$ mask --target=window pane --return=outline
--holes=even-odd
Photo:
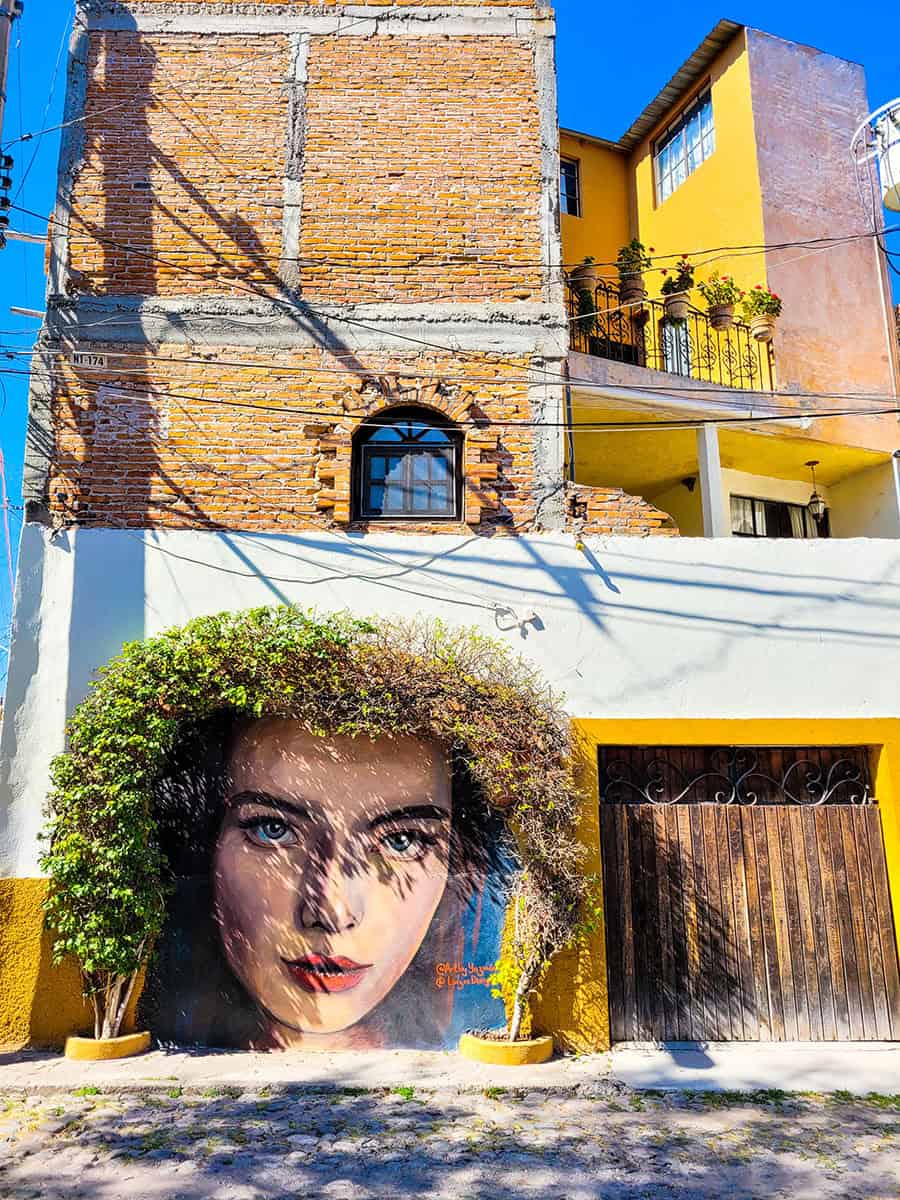
[[[359,495],[363,516],[388,517],[454,517],[458,504],[457,465],[457,436],[450,429],[430,422],[426,411],[421,416],[408,410],[392,423],[374,429],[359,450],[359,467],[362,477]]]
[[[754,532],[752,502],[749,498],[732,495],[730,500],[732,529],[733,534],[744,536],[753,536]]]
[[[660,202],[668,197],[715,149],[713,117],[711,99],[708,93],[690,107],[682,116],[660,139],[655,148],[655,158]]]
[[[396,442],[403,440],[403,435],[401,431],[401,427],[396,425],[385,425],[375,430],[371,435],[369,440],[381,442],[389,441]]]

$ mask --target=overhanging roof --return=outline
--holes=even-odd
[[[724,19],[719,21],[698,47],[620,138],[617,144],[628,152],[634,149],[671,110],[691,87],[700,80],[718,55],[745,25]]]
[[[629,152],[637,146],[668,114],[689,89],[702,78],[716,57],[745,26],[739,23],[724,19],[719,22],[623,135],[615,142],[574,130],[561,129],[560,132],[591,141],[609,148]]]

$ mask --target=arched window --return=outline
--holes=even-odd
[[[459,519],[461,505],[461,433],[445,418],[427,409],[410,407],[398,407],[365,422],[354,439],[354,506],[356,519]]]

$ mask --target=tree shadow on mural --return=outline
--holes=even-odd
[[[504,1024],[503,1005],[491,995],[490,972],[499,955],[507,881],[516,861],[501,816],[487,805],[460,758],[453,762],[435,742],[422,738],[316,737],[294,720],[237,721],[223,714],[187,732],[157,787],[161,839],[176,885],[141,1003],[141,1017],[163,1043],[279,1048],[334,1049],[450,1045],[467,1026]]]

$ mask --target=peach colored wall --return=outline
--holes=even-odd
[[[857,64],[750,29],[747,38],[758,163],[767,244],[870,232],[872,217],[860,199],[848,147],[855,128],[869,110],[863,67]],[[785,299],[777,341],[777,360],[781,386],[808,391],[865,391],[894,394],[895,353],[882,269],[873,239],[867,238],[815,253],[795,248],[766,252],[769,285]],[[897,441],[897,422],[892,418],[883,427],[884,442]]]

